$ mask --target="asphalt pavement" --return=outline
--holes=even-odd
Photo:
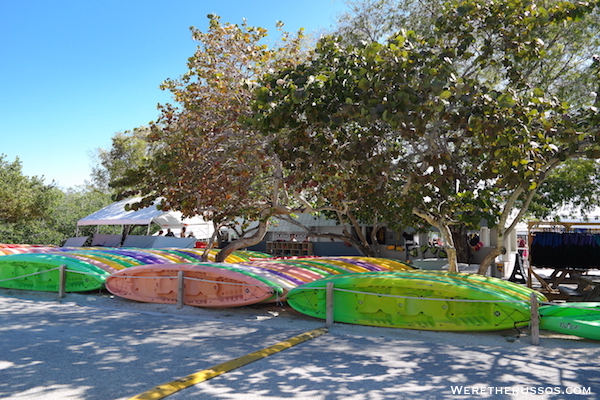
[[[92,294],[70,294],[59,300],[56,294],[0,289],[0,399],[129,400],[143,393],[150,398],[160,398],[154,388],[272,346],[324,326],[324,322],[299,314],[282,303],[231,309],[201,309],[196,307],[137,303],[101,292]],[[432,332],[359,326],[336,323],[324,334],[170,394],[166,399],[272,400],[276,399],[313,400],[446,399],[600,399],[600,342],[542,331],[539,346],[532,346],[528,329],[477,333]]]

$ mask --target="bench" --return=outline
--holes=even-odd
[[[594,275],[589,275],[571,274],[573,278],[575,278],[578,285],[576,291],[582,295],[583,297],[582,301],[593,301],[599,297],[600,297],[600,276]]]

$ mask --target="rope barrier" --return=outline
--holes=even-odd
[[[444,298],[432,298],[409,296],[392,295],[388,294],[359,291],[346,289],[337,288],[333,287],[333,291],[345,292],[350,293],[383,297],[429,301],[460,302],[489,303],[529,303],[529,300],[478,300],[466,299]],[[184,276],[184,280],[212,283],[216,283],[222,285],[228,285],[269,288],[278,287],[275,282],[274,285],[262,284],[250,284],[212,280],[208,279],[194,278]],[[0,280],[0,283],[38,275],[58,270],[60,270],[60,267]],[[177,275],[172,276],[159,276],[155,277],[143,276],[125,276],[125,278],[134,279],[178,279]],[[65,272],[102,277],[106,277],[106,275],[94,272],[89,272],[65,269]],[[565,305],[568,303],[562,303],[564,308],[575,308],[584,311],[598,311],[593,308],[580,307],[575,304],[569,305]],[[296,290],[327,290],[327,287],[317,288],[305,288],[297,285]],[[555,305],[558,303],[545,302],[537,300],[538,305]]]
[[[259,287],[272,288],[277,286],[276,284],[272,285],[265,284],[259,285],[261,284],[248,284],[231,282],[210,280],[206,279],[187,277],[183,276],[185,280],[189,280],[203,282],[214,283],[228,285]],[[125,276],[120,276],[121,278],[142,279],[177,279],[178,277],[177,275],[171,276],[135,276],[127,275]]]
[[[529,300],[477,300],[464,299],[444,298],[429,298],[423,297],[405,296],[393,295],[369,292],[365,292],[346,289],[336,288],[334,286],[333,290],[335,291],[359,294],[369,295],[381,297],[387,297],[403,299],[423,300],[430,301],[441,301],[448,302],[446,301],[463,302],[492,303],[528,303]],[[305,288],[301,286],[294,289],[299,290],[327,290],[327,287],[319,288],[313,288],[315,287]]]
[[[25,275],[21,275],[16,277],[0,280],[0,283],[3,282],[19,279],[32,276],[38,275],[49,272],[57,270],[61,269],[59,268],[61,267],[57,267],[52,269],[51,269],[37,272]]]
[[[106,277],[107,275],[94,272],[89,272],[73,270],[66,269],[66,272],[68,272],[76,274],[89,275],[101,277]]]

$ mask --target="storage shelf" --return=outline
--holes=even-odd
[[[305,256],[313,254],[313,244],[310,242],[295,242],[273,241],[269,241],[266,245],[266,253],[276,256]]]

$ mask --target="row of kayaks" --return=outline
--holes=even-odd
[[[202,289],[202,285],[209,286],[206,282],[226,280],[234,276],[239,282],[238,287],[249,286],[264,288],[272,292],[274,299],[284,299],[289,291],[297,286],[335,274],[340,274],[413,269],[408,264],[396,260],[356,257],[328,257],[293,259],[272,259],[268,254],[250,251],[237,251],[228,256],[225,263],[214,262],[218,250],[210,250],[204,262],[204,249],[146,249],[104,248],[56,248],[46,252],[27,252],[0,257],[0,287],[42,291],[57,291],[59,283],[58,268],[63,264],[66,268],[66,292],[92,291],[106,286],[109,291],[117,291],[116,285],[119,281],[118,295],[126,293],[125,286],[134,284],[136,296],[145,296],[143,301],[163,302],[170,291],[166,289],[170,284],[168,278],[176,277],[178,271],[185,271],[185,278],[190,281],[194,279],[200,282],[188,285],[189,293]],[[193,305],[218,307],[230,307],[230,297],[215,298],[205,304],[200,299]],[[156,282],[151,282],[152,275]],[[228,287],[235,286],[229,282]]]
[[[0,287],[42,291],[58,291],[60,265],[66,266],[66,291],[75,292],[98,290],[104,287],[114,295],[141,302],[175,304],[181,298],[184,304],[201,307],[235,307],[267,302],[287,301],[294,310],[316,318],[327,318],[327,285],[333,288],[333,321],[374,326],[443,331],[488,331],[515,328],[530,324],[530,301],[532,292],[541,304],[548,300],[539,292],[508,281],[479,275],[417,270],[404,262],[381,258],[351,257],[317,257],[274,259],[262,252],[240,251],[229,256],[225,263],[214,263],[215,251],[210,251],[207,262],[202,262],[204,249],[61,248],[25,247],[12,249],[0,258]],[[600,308],[597,303],[569,303],[565,305],[544,305],[539,308],[540,328],[600,340]]]

